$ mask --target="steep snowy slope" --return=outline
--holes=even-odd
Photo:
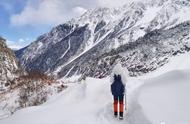
[[[127,90],[128,112],[124,114],[125,119],[123,121],[113,118],[112,97],[110,91],[110,85],[109,78],[99,79],[87,78],[86,81],[80,82],[76,84],[70,84],[69,88],[58,95],[52,98],[44,104],[40,106],[27,108],[16,112],[14,115],[6,119],[0,120],[0,123],[5,124],[27,124],[25,123],[31,124],[35,123],[36,124],[60,124],[64,123],[71,124],[85,123],[96,124],[115,124],[119,123],[132,124],[158,124],[162,123],[169,124],[190,123],[189,116],[190,112],[189,107],[190,102],[188,98],[189,98],[189,90],[190,86],[189,79],[190,70],[176,70],[173,67],[173,71],[167,72],[169,73],[164,73],[160,76],[154,78],[148,77],[144,80],[136,78],[129,78],[127,84]],[[184,61],[189,61],[189,54]],[[190,67],[190,64],[186,64],[187,68]],[[176,59],[172,62],[177,62]],[[180,56],[176,58],[182,58]],[[183,67],[186,65],[180,65]]]
[[[159,68],[170,61],[170,58],[179,54],[183,54],[187,52],[189,52],[190,48],[189,33],[190,33],[189,22],[185,22],[183,23],[178,25],[172,28],[168,29],[163,29],[155,30],[148,33],[143,37],[140,38],[134,42],[130,42],[130,43],[119,47],[119,48],[115,49],[110,52],[107,52],[98,57],[95,57],[89,62],[82,64],[80,69],[81,73],[85,73],[86,75],[95,76],[103,75],[104,76],[109,74],[110,72],[110,67],[114,65],[117,61],[121,61],[124,67],[127,67],[129,71],[131,76],[136,76],[153,71]],[[81,61],[86,57],[83,57]],[[98,47],[101,48],[101,45]]]
[[[188,0],[147,0],[145,1],[136,1],[119,8],[99,8],[94,10],[90,10],[80,17],[58,26],[54,28],[48,33],[41,36],[34,42],[25,49],[17,52],[17,54],[23,66],[28,70],[39,70],[48,74],[52,73],[58,77],[71,76],[77,74],[81,74],[95,77],[100,76],[102,77],[110,73],[110,70],[116,62],[113,58],[116,56],[111,56],[113,61],[111,63],[108,70],[101,72],[98,70],[94,72],[85,71],[85,68],[93,65],[100,69],[104,64],[104,60],[103,58],[99,64],[93,61],[101,57],[102,55],[115,49],[122,49],[122,51],[127,53],[128,49],[124,46],[139,43],[139,38],[144,41],[151,39],[152,48],[156,49],[160,49],[156,43],[158,41],[153,39],[155,35],[160,37],[159,42],[161,38],[164,43],[164,38],[170,39],[170,43],[166,45],[161,49],[166,49],[173,47],[178,49],[183,49],[184,45],[177,45],[179,41],[181,44],[185,44],[189,37],[188,35],[189,29],[186,29],[186,35],[176,31],[180,26],[181,23],[187,24],[184,22],[190,20],[189,16],[190,5]],[[146,70],[139,73],[137,66],[141,66],[139,63],[131,59],[130,62],[131,65],[127,66],[130,71],[132,76],[139,75],[148,71]],[[147,42],[142,42],[143,46],[137,49],[146,49],[142,47],[147,45]],[[162,32],[169,34],[170,37],[163,37]],[[138,54],[133,54],[133,58],[139,58]],[[124,57],[123,59],[123,65],[128,62]],[[153,70],[152,67],[147,67],[149,71]],[[167,53],[163,53],[163,56],[167,56]],[[142,59],[147,59],[147,62],[152,60],[145,58]],[[154,60],[153,64],[158,64]],[[159,65],[159,66],[165,63],[165,62]],[[110,56],[105,56],[109,58]]]

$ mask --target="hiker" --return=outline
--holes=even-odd
[[[128,72],[123,69],[125,68],[122,68],[121,64],[117,64],[113,69],[113,71],[111,75],[111,91],[113,96],[114,102],[114,116],[117,117],[118,115],[118,111],[119,113],[119,119],[123,119],[124,106],[124,102],[125,86],[127,73]],[[119,106],[119,112],[118,109],[118,104]]]

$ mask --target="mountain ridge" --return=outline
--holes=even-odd
[[[118,48],[131,42],[138,42],[139,38],[146,36],[146,34],[151,34],[158,29],[166,29],[168,32],[171,27],[174,27],[184,22],[184,25],[190,19],[186,17],[190,5],[188,0],[178,1],[180,0],[158,0],[160,1],[140,2],[134,2],[128,5],[124,5],[123,7],[111,9],[109,8],[101,8],[93,10],[88,11],[80,17],[58,26],[54,28],[48,33],[39,37],[39,38],[25,49],[23,53],[18,56],[23,67],[28,70],[34,70],[39,69],[40,71],[55,75],[59,77],[70,76],[75,74],[79,74],[86,75],[87,72],[83,71],[82,67],[84,67],[87,62],[93,61],[93,58],[97,58],[103,54],[111,51]],[[113,62],[108,69],[110,70],[115,63]],[[90,72],[94,73],[87,76],[95,76],[95,72]],[[106,76],[109,72],[109,71],[102,75],[102,76]],[[182,13],[184,15],[179,15]]]

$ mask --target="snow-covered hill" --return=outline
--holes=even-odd
[[[58,77],[69,76],[80,74],[95,77],[103,77],[109,74],[113,66],[118,61],[122,60],[122,64],[128,68],[131,76],[141,75],[150,71],[154,70],[168,62],[168,60],[171,56],[189,51],[189,23],[190,17],[189,19],[190,4],[188,0],[147,0],[145,1],[136,1],[118,8],[99,8],[92,10],[90,10],[80,17],[53,28],[50,32],[41,36],[34,42],[27,47],[17,52],[17,56],[24,67],[29,70],[39,70],[49,74],[53,74]],[[154,52],[161,53],[156,58],[158,61],[151,57],[147,58],[147,54],[153,54],[150,56],[154,56]],[[143,65],[139,63],[143,60]],[[126,46],[130,46],[130,49]],[[120,52],[115,52],[114,50],[118,51]]]
[[[5,124],[27,124],[25,123],[31,124],[35,123],[36,124],[60,124],[64,123],[71,124],[85,123],[94,124],[116,124],[120,123],[131,124],[179,124],[179,123],[186,124],[190,123],[189,117],[190,111],[189,106],[190,102],[188,98],[189,98],[190,90],[189,92],[190,85],[189,80],[190,70],[188,70],[190,66],[189,62],[185,64],[181,63],[180,64],[182,57],[184,62],[188,62],[190,57],[187,53],[185,57],[179,55],[170,61],[171,63],[164,65],[165,68],[171,68],[166,73],[164,67],[161,75],[161,71],[154,71],[160,76],[151,77],[153,76],[147,76],[145,80],[141,77],[137,78],[128,78],[127,87],[127,98],[128,112],[125,112],[123,121],[119,121],[119,120],[113,117],[112,96],[110,90],[110,86],[109,77],[102,79],[98,79],[88,78],[84,81],[73,84],[67,84],[70,86],[66,90],[59,94],[53,97],[48,101],[44,104],[40,106],[36,106],[20,110],[10,117],[6,119],[0,120],[0,123]],[[177,66],[182,70],[176,70],[175,67]]]

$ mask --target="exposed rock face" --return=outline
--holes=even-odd
[[[148,2],[134,2],[131,4],[116,9],[104,8],[99,8],[94,10],[90,10],[80,17],[58,26],[54,28],[48,33],[41,36],[34,42],[27,47],[21,50],[16,52],[17,56],[20,60],[23,67],[28,70],[39,70],[46,73],[55,75],[59,77],[70,76],[77,74],[82,74],[95,77],[102,77],[108,75],[113,66],[118,61],[122,61],[123,66],[128,68],[132,76],[140,75],[156,69],[168,62],[170,57],[183,52],[189,51],[189,22],[190,18],[188,16],[190,9],[190,5],[188,0],[148,0]]]
[[[42,73],[36,71],[32,71],[28,72],[22,69],[19,65],[17,61],[17,59],[13,51],[7,47],[5,39],[4,39],[0,37],[0,110],[2,115],[5,112],[6,115],[13,114],[15,111],[24,107],[39,105],[45,102],[50,96],[59,92],[65,89],[67,87],[62,84],[59,84],[54,78],[46,75]],[[20,52],[22,53],[22,49]],[[26,49],[25,47],[23,50]]]
[[[6,46],[5,39],[4,39],[0,37],[0,91],[7,89],[13,82],[12,82],[13,80],[16,76],[16,72],[18,69],[18,64],[16,58],[16,57],[13,51]]]

